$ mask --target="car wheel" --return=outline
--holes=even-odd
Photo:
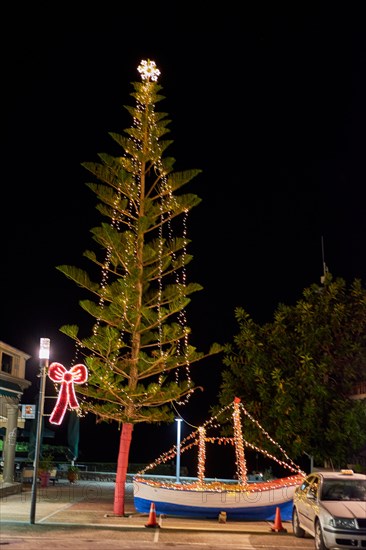
[[[317,520],[315,524],[315,536],[314,534],[315,540],[315,546],[316,550],[327,550],[327,547],[326,547],[324,542],[322,530],[319,520]]]
[[[303,538],[305,534],[305,532],[300,526],[298,515],[296,508],[294,508],[293,511],[292,518],[292,522],[293,532],[295,536],[299,538]]]

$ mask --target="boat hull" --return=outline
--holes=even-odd
[[[284,521],[291,520],[293,496],[295,489],[298,484],[266,487],[265,483],[257,485],[256,489],[246,492],[234,490],[194,490],[154,485],[150,485],[147,481],[134,480],[134,505],[136,510],[141,513],[149,513],[151,504],[154,503],[157,514],[206,519],[217,518],[222,511],[226,512],[227,520],[263,520],[274,521],[277,507],[280,509],[281,517]]]

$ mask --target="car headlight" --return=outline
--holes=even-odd
[[[331,518],[329,522],[330,525],[335,528],[340,529],[353,529],[357,528],[355,519],[351,518]]]

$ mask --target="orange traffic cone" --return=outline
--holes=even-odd
[[[155,505],[154,503],[151,503],[149,515],[148,522],[145,526],[145,527],[154,528],[158,528],[160,527],[156,520],[156,516]]]
[[[276,507],[275,521],[273,526],[271,529],[271,531],[276,532],[287,532],[287,531],[282,525],[280,510],[280,508],[278,507]]]

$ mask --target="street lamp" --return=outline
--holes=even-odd
[[[39,360],[40,372],[40,387],[38,403],[36,437],[35,452],[33,466],[33,476],[31,500],[30,523],[34,525],[35,521],[36,502],[37,494],[37,486],[39,462],[41,446],[42,432],[42,425],[44,406],[46,375],[49,362],[50,339],[46,338],[41,338],[40,341]]]
[[[182,419],[180,418],[174,418],[177,423],[177,441],[176,462],[176,482],[179,483],[180,481],[180,453],[181,433],[181,427]]]

